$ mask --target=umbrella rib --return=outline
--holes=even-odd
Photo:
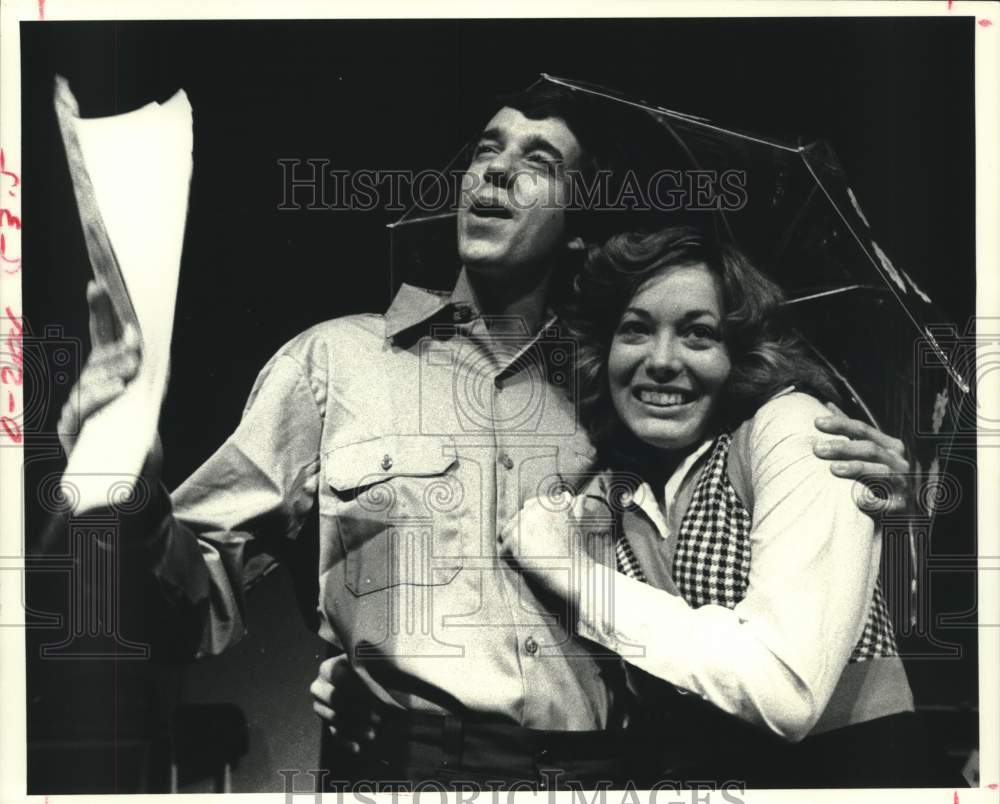
[[[779,246],[775,251],[771,262],[775,265],[779,262],[792,239],[793,234],[804,216],[816,193],[815,184],[810,190],[808,196],[799,208],[791,222],[786,228],[779,242]]]
[[[386,224],[386,228],[391,229],[416,223],[422,223],[435,220],[439,220],[448,218],[452,218],[456,216],[456,212],[447,212],[429,216],[407,219],[401,219],[397,221]]]
[[[915,328],[926,338],[952,378],[966,394],[970,392],[970,386],[952,365],[944,351],[929,331],[919,323],[892,283],[886,277],[883,270],[874,259],[868,249],[834,200],[813,168],[805,154],[800,151],[800,156],[807,169],[860,248],[911,321]]]
[[[720,133],[732,136],[792,153],[800,153],[805,149],[801,146],[791,146],[718,126],[699,118],[668,110],[616,97],[613,95],[577,85],[559,78],[543,73],[546,79],[574,90],[583,92],[647,111],[667,116]]]
[[[850,393],[853,401],[876,429],[882,431],[880,424],[872,411],[865,403],[862,397],[843,373],[839,371],[836,366],[799,331],[799,337],[808,345],[814,356],[822,362],[825,366],[844,386]]]
[[[861,284],[852,285],[831,289],[792,299],[786,299],[783,305],[789,305],[796,304],[800,302],[809,301],[817,299],[861,289],[870,289],[881,290],[881,288],[875,288],[874,286]]]
[[[917,329],[922,330],[920,323],[916,320],[891,282],[885,276],[883,271],[872,256],[867,247],[856,232],[831,196],[820,178],[813,169],[808,159],[802,154],[803,162],[814,179],[817,185],[822,191],[831,205],[874,268],[888,288],[893,294]]]

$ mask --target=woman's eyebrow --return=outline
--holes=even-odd
[[[710,317],[714,319],[719,319],[719,315],[717,311],[706,309],[694,309],[687,311],[680,316],[679,321],[684,322],[706,316]],[[630,313],[648,318],[653,316],[647,309],[629,306],[623,311],[622,315]]]
[[[694,309],[686,311],[680,318],[680,321],[684,322],[699,318],[703,316],[707,316],[717,321],[720,317],[717,311],[706,309]]]

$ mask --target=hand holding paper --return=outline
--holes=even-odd
[[[64,446],[71,450],[63,484],[74,486],[68,494],[77,513],[109,504],[111,494],[121,494],[123,482],[131,489],[149,454],[158,450],[157,423],[168,376],[171,335],[192,164],[192,110],[182,90],[163,105],[152,103],[136,111],[108,118],[81,119],[66,81],[57,77],[56,106],[90,258],[97,280],[87,291],[91,314],[92,352],[79,382],[79,394],[70,396],[79,408],[65,410],[59,429]],[[75,444],[70,437],[80,424]]]
[[[87,299],[89,310],[89,326],[92,348],[78,380],[75,392],[70,394],[62,410],[57,429],[61,445],[66,455],[71,455],[82,423],[123,394],[127,385],[135,378],[141,365],[142,355],[138,331],[131,323],[123,327],[116,317],[108,291],[94,279],[87,285]]]

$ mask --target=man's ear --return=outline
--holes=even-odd
[[[567,250],[572,251],[581,251],[585,249],[586,245],[581,237],[577,236],[568,241],[566,245]]]

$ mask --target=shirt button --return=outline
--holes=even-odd
[[[393,460],[387,453],[383,458],[381,462],[381,468],[386,471],[390,469],[393,464]]]
[[[514,467],[514,462],[512,458],[507,453],[503,453],[500,458],[500,463],[505,469],[510,470]]]
[[[538,652],[539,646],[537,642],[534,638],[529,636],[524,643],[524,650],[528,655],[533,656]]]

